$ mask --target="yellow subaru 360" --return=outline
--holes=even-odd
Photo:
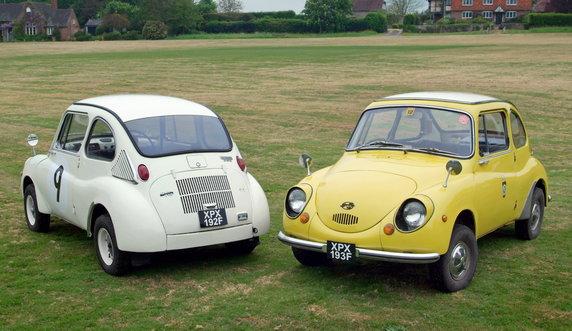
[[[341,159],[333,165],[315,172],[310,171],[311,157],[304,153],[300,158],[300,163],[308,169],[308,176],[287,192],[283,217],[283,230],[277,237],[284,243],[291,246],[294,256],[302,265],[315,266],[337,261],[352,261],[359,258],[406,263],[427,263],[436,287],[445,292],[457,291],[468,286],[475,272],[478,255],[477,239],[505,225],[515,222],[516,235],[523,239],[534,239],[539,235],[546,205],[549,200],[547,175],[543,166],[532,154],[528,135],[518,111],[512,103],[483,95],[449,92],[418,92],[391,96],[373,102],[363,112]]]

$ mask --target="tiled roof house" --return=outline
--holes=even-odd
[[[507,21],[529,13],[532,9],[532,0],[428,0],[430,12],[434,14],[434,19],[437,20],[443,16],[443,1],[445,1],[445,15],[450,15],[452,19],[460,19],[458,18],[470,19],[479,16],[492,21],[496,24],[501,24]]]
[[[62,40],[70,40],[73,35],[79,30],[79,24],[77,18],[73,9],[57,9],[57,0],[52,0],[50,4],[27,1],[28,2],[0,4],[0,41],[11,41],[14,37],[14,24],[18,21],[23,21],[24,25],[24,33],[28,35],[36,35],[40,33],[44,33],[49,36],[53,36],[56,29],[58,29]]]
[[[354,11],[353,17],[360,18],[365,17],[368,13],[386,9],[386,5],[385,0],[352,0],[353,4],[353,13]]]

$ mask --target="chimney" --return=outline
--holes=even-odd
[[[51,0],[51,7],[52,9],[56,9],[58,8],[58,4],[57,0]]]

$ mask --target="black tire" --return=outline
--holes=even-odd
[[[318,266],[327,264],[331,263],[326,254],[318,252],[308,250],[300,249],[292,246],[292,251],[295,257],[302,265],[309,266]]]
[[[544,192],[539,188],[535,188],[533,195],[530,212],[530,218],[522,220],[517,220],[515,223],[515,228],[516,236],[521,239],[526,240],[531,240],[536,238],[540,233],[544,214],[545,198]]]
[[[237,255],[247,255],[251,253],[259,244],[259,237],[254,237],[252,238],[235,242],[226,243],[225,245],[226,247],[232,254]]]
[[[474,275],[476,269],[478,256],[478,248],[476,239],[474,234],[467,226],[461,225],[455,225],[447,253],[441,256],[439,261],[429,265],[430,275],[436,287],[443,292],[454,292],[466,288],[470,283]]]
[[[24,209],[28,228],[35,232],[48,232],[50,225],[50,215],[41,213],[38,209],[37,199],[36,196],[34,184],[30,184],[25,187],[24,194]]]
[[[119,250],[117,244],[113,225],[110,216],[106,214],[97,217],[94,227],[94,245],[99,262],[104,271],[109,274],[117,276],[123,275],[129,272],[131,268],[130,253]]]

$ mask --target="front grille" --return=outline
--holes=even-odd
[[[333,222],[344,225],[354,225],[358,223],[358,217],[350,214],[342,213],[337,213],[339,214],[334,214],[332,217]]]
[[[176,182],[182,205],[184,214],[194,213],[205,209],[205,205],[216,204],[216,208],[234,208],[235,204],[229,182],[227,177],[223,175],[221,176],[206,176],[189,178],[177,180]]]

